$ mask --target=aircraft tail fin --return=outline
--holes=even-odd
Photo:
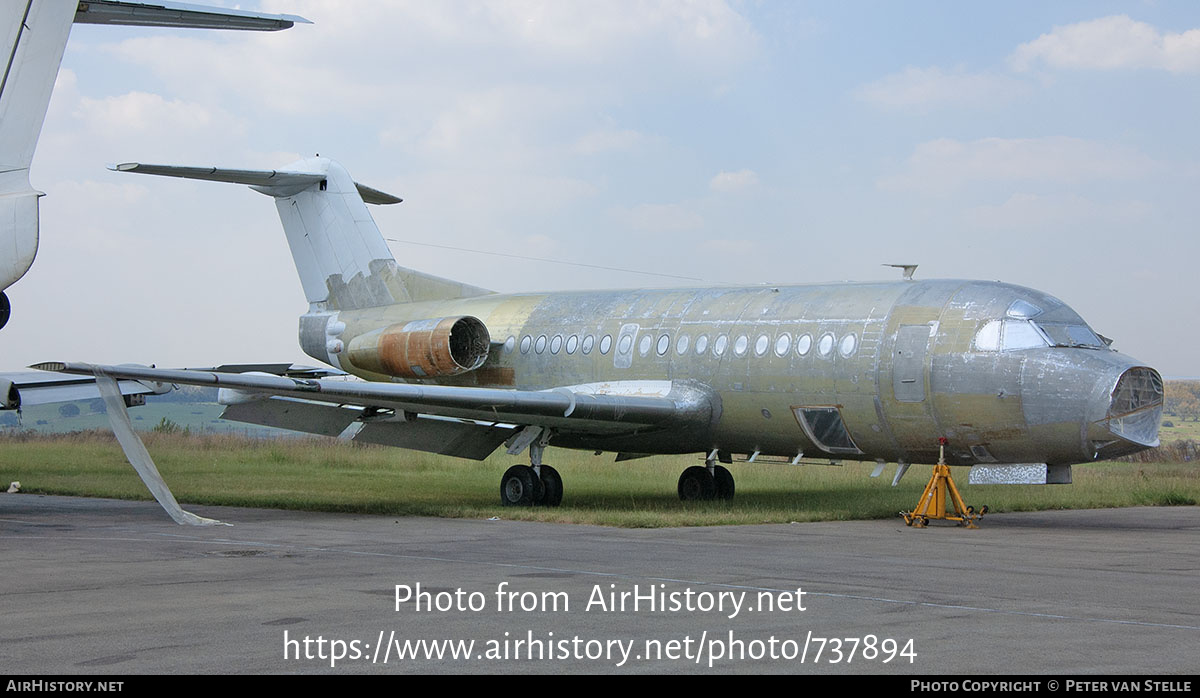
[[[0,59],[3,72],[0,76],[0,159],[0,289],[6,288],[22,277],[33,262],[38,242],[38,198],[42,194],[32,188],[29,181],[29,170],[76,9],[75,3],[25,0],[0,3]]]
[[[185,167],[131,163],[110,166],[110,170],[243,184],[274,198],[304,291],[313,313],[375,307],[389,304],[479,296],[491,291],[399,267],[364,204],[395,204],[402,199],[354,182],[346,170],[333,160],[318,157],[302,160],[279,170],[245,170],[209,167]]]
[[[150,2],[130,0],[0,0],[0,179],[0,292],[20,279],[31,266],[37,253],[39,232],[38,198],[43,194],[31,188],[29,170],[72,24],[76,23],[276,31],[309,21],[299,16],[251,12],[165,0]],[[7,312],[0,313],[0,327],[5,323]],[[7,304],[7,297],[0,293],[0,304]]]

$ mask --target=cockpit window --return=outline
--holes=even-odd
[[[1047,346],[1047,341],[1034,325],[1028,320],[1007,319],[1003,320],[994,320],[987,323],[979,330],[975,338],[975,346],[978,351],[1008,351],[1043,347]]]
[[[1107,346],[1097,335],[1084,325],[1076,325],[1040,323],[1038,325],[1049,338],[1053,346],[1062,347],[1077,347],[1100,348]]]

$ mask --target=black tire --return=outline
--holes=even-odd
[[[714,469],[713,475],[716,491],[716,498],[722,500],[729,501],[734,498],[735,490],[735,484],[734,479],[730,471],[721,465],[717,465]]]
[[[563,482],[561,476],[553,467],[546,465],[542,465],[540,469],[541,473],[541,481],[544,487],[544,496],[540,504],[549,507],[556,507],[561,504],[563,493]]]
[[[4,292],[0,292],[0,328],[3,328],[7,323],[10,317],[11,311],[11,307],[9,299]]]
[[[509,468],[503,475],[500,488],[502,506],[533,506],[536,490],[534,483],[534,472],[529,466],[521,465],[516,465]]]
[[[680,476],[677,487],[679,498],[684,501],[709,500],[714,499],[716,495],[716,485],[713,477],[705,466],[693,466],[686,469]]]
[[[537,471],[530,466],[529,469],[531,474],[531,478],[534,490],[533,497],[533,506],[539,506],[543,504],[546,494],[546,488],[543,480],[538,476]]]

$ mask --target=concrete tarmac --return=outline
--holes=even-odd
[[[1086,673],[1196,673],[1200,659],[1200,507],[1144,508],[989,515],[979,531],[936,525],[917,531],[896,520],[640,530],[520,522],[343,515],[216,507],[188,509],[235,525],[203,528],[177,526],[153,503],[0,493],[0,665],[7,674],[274,673],[684,673],[1073,674]],[[396,607],[396,585],[425,593]]]

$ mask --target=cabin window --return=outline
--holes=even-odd
[[[561,348],[562,348],[563,338],[561,335],[555,335],[550,342],[550,349],[552,354],[558,354]]]
[[[843,357],[850,357],[855,351],[857,344],[857,339],[855,334],[849,334],[844,336],[838,349]]]
[[[659,338],[656,349],[658,356],[664,356],[670,347],[670,340],[668,335],[664,333]]]
[[[824,406],[820,407],[802,407],[794,408],[794,412],[804,431],[818,448],[832,454],[861,454],[862,452],[855,444],[848,432],[842,419],[839,408],[835,406]]]
[[[682,334],[677,338],[676,349],[676,353],[681,356],[686,353],[689,345],[689,336],[686,334]]]
[[[584,355],[590,354],[594,344],[594,337],[589,334],[584,337],[582,343],[581,350]]]
[[[778,356],[782,357],[786,355],[790,347],[790,334],[784,333],[777,338],[775,345],[775,352]]]
[[[514,336],[509,336],[506,340],[504,344],[504,353],[510,353],[514,350],[516,341]]]
[[[571,335],[566,341],[566,350],[568,354],[574,354],[574,353],[578,347],[578,337],[575,335]]]
[[[639,343],[639,352],[641,356],[645,356],[649,353],[652,341],[650,334],[642,335],[642,338]]]
[[[632,345],[632,335],[627,334],[622,336],[618,346],[618,352],[621,354],[627,354],[631,351]]]
[[[744,335],[740,335],[736,340],[734,346],[734,351],[736,355],[740,356],[744,355],[748,347],[748,338]]]
[[[612,339],[611,335],[606,335],[601,339],[600,346],[600,352],[605,355],[608,353],[611,347]]]
[[[522,338],[520,346],[520,350],[522,354],[527,354],[530,349],[532,340],[530,335],[526,335]]]
[[[705,353],[707,349],[709,341],[707,335],[702,334],[702,335],[698,337],[695,346],[695,351],[697,355],[701,355]]]
[[[832,350],[834,343],[834,336],[830,333],[825,333],[820,339],[818,343],[818,351],[820,355],[827,356]]]
[[[766,353],[770,344],[769,338],[764,334],[759,337],[756,341],[755,350],[756,355],[761,357]]]
[[[728,336],[723,334],[717,337],[714,343],[714,352],[717,357],[723,356],[728,345]]]
[[[811,350],[812,344],[812,339],[811,335],[806,333],[797,339],[796,344],[796,351],[799,356],[805,356]]]
[[[541,354],[543,353],[546,347],[547,341],[547,337],[544,335],[540,335],[535,342],[534,347],[536,353]]]

